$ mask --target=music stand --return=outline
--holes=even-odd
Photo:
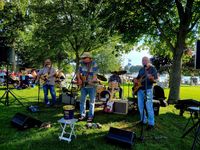
[[[14,99],[14,103],[16,101],[23,106],[24,106],[22,102],[13,94],[15,93],[11,93],[13,92],[9,89],[8,84],[8,77],[9,79],[8,72],[8,62],[6,62],[6,89],[4,93],[0,99],[0,103],[5,104],[3,105],[9,106],[10,104],[9,97],[9,93],[13,96],[15,100]],[[2,101],[4,97],[5,95],[5,102],[2,102]]]
[[[191,150],[195,150],[195,146],[198,141],[200,134],[200,118],[198,115],[198,121],[194,124],[192,125],[194,126],[192,126],[183,134],[181,138],[183,138],[188,134],[194,129],[196,128],[194,135],[194,138]],[[190,110],[198,111],[199,114],[200,111],[200,107],[189,107]]]

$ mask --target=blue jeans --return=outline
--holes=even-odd
[[[153,93],[152,89],[147,89],[147,99],[145,105],[146,103],[146,109],[144,109],[144,97],[145,95],[144,90],[139,90],[137,94],[138,96],[138,106],[140,114],[140,120],[144,122],[142,123],[147,123],[148,120],[148,124],[151,125],[153,125],[153,127],[155,123],[154,121],[154,117],[153,102]],[[144,119],[143,116],[143,108],[144,110]],[[147,115],[148,115],[148,119],[147,120]]]
[[[88,116],[89,118],[93,118],[94,116],[95,99],[96,93],[96,88],[87,88],[83,87],[82,89],[81,87],[81,91],[80,106],[80,115],[83,117],[87,116],[86,115],[86,97],[88,93],[90,98],[89,105],[89,112]]]
[[[48,91],[49,89],[52,97],[52,104],[55,104],[56,102],[56,95],[54,85],[44,85],[43,88],[44,94],[45,104],[50,104],[49,100],[48,99]]]

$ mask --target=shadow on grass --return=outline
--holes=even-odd
[[[119,114],[108,114],[103,112],[102,109],[96,109],[94,122],[98,122],[103,125],[103,129],[88,129],[85,127],[86,121],[76,123],[76,127],[77,138],[70,143],[69,144],[63,141],[59,141],[58,136],[61,132],[59,125],[56,121],[63,117],[63,112],[62,107],[58,108],[49,108],[41,107],[41,113],[33,113],[29,112],[23,107],[13,104],[14,105],[6,106],[0,105],[1,114],[0,119],[1,124],[0,125],[0,149],[20,149],[40,149],[73,149],[120,149],[120,147],[107,144],[104,138],[108,132],[110,127],[114,127],[135,132],[138,138],[140,135],[141,128],[137,126],[134,126],[136,121],[139,119],[139,114],[117,115]],[[156,124],[155,129],[151,131],[146,131],[144,128],[144,142],[136,141],[136,144],[133,149],[142,150],[144,149],[147,150],[155,149],[168,150],[178,149],[187,150],[191,148],[193,138],[192,137],[192,133],[188,134],[185,138],[180,138],[184,132],[183,129],[189,118],[180,116],[175,112],[167,112],[165,113],[161,113],[160,115],[155,117]],[[38,119],[44,122],[50,121],[52,124],[52,128],[48,129],[41,129],[37,128],[29,129],[25,131],[19,131],[14,128],[10,125],[10,122],[15,113],[20,112]],[[77,118],[80,110],[75,110],[75,118]]]

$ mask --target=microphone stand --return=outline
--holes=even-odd
[[[70,104],[71,106],[72,96],[74,96],[72,91],[73,85],[73,81],[76,75],[76,73],[75,73],[72,78],[69,86],[70,88],[70,96],[69,94],[70,98]]]
[[[40,95],[40,87],[41,89],[40,84],[39,82],[38,87],[38,105],[39,107]]]
[[[145,116],[144,115],[146,106],[147,96],[147,76],[146,65],[144,65],[144,73],[145,81],[144,79],[145,83],[144,98],[143,104],[143,108],[142,123],[141,133],[140,135],[140,139],[143,143],[144,139],[143,132],[144,132],[143,121]]]

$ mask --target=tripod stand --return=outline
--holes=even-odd
[[[0,102],[7,106],[11,105],[10,104],[9,97],[9,93],[13,96],[15,100],[14,99],[14,103],[16,101],[23,106],[24,106],[23,103],[21,103],[19,99],[13,94],[15,93],[11,93],[13,92],[9,89],[8,84],[8,77],[9,79],[8,72],[8,63],[6,63],[6,89],[4,93],[0,99]],[[2,101],[4,97],[5,95],[5,102],[2,102]]]

